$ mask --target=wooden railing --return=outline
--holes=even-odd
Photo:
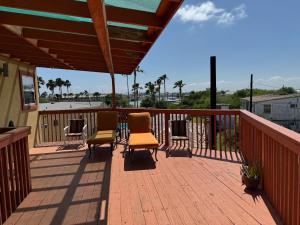
[[[168,119],[189,119],[192,123],[191,127],[194,144],[194,153],[197,149],[216,150],[221,154],[224,152],[239,152],[245,161],[258,164],[261,169],[262,177],[262,187],[284,222],[286,224],[300,224],[300,135],[283,127],[282,127],[244,110],[195,110],[189,109],[185,110],[153,109],[143,109],[116,109],[119,113],[119,121],[123,137],[125,136],[127,129],[127,114],[133,112],[150,112],[152,120],[152,127],[160,144],[168,146]],[[38,136],[39,139],[37,143],[44,144],[55,142],[61,142],[63,139],[63,127],[67,126],[69,118],[87,118],[88,124],[88,136],[95,132],[97,121],[96,113],[101,110],[109,110],[107,109],[83,109],[81,110],[67,110],[45,111],[40,111],[40,132]],[[179,143],[179,147],[184,147],[184,143]]]
[[[139,109],[125,108],[116,109],[119,113],[119,124],[123,138],[127,131],[127,114],[133,112],[148,112],[151,114],[152,122],[152,127],[156,137],[161,145],[168,145],[168,119],[189,119],[192,124],[190,128],[192,133],[195,149],[217,149],[225,152],[230,151],[238,151],[239,147],[238,138],[239,110],[195,110],[191,109],[187,110],[151,109],[137,108]],[[37,145],[43,145],[51,143],[63,142],[63,128],[68,125],[70,119],[81,118],[87,118],[87,123],[88,137],[95,132],[97,121],[96,113],[101,110],[110,110],[108,109],[80,109],[78,110],[64,110],[42,111],[39,112],[39,128],[40,132],[37,136]],[[213,130],[213,139],[211,138],[212,128]],[[184,145],[184,143],[182,142],[176,145]],[[210,140],[214,140],[214,143]]]
[[[0,135],[0,225],[6,220],[29,193],[31,190],[31,182],[29,160],[28,138],[27,138],[30,133],[30,127],[19,128],[13,129]]]
[[[261,169],[262,176],[262,182],[263,188],[285,224],[300,225],[300,134],[294,132],[283,127],[266,120],[247,111],[242,110],[240,114],[240,134],[241,150],[244,157],[248,162],[257,163]]]

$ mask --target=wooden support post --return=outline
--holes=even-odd
[[[249,107],[250,110],[248,111],[252,112],[252,111],[253,105],[252,107],[253,103],[252,99],[253,97],[253,74],[251,74],[250,83],[250,109]]]
[[[216,97],[217,93],[216,84],[216,58],[215,56],[211,56],[210,61],[211,79],[210,86],[210,103],[211,109],[216,109]],[[211,116],[211,146],[210,144],[211,149],[215,149],[215,129],[216,123],[215,125],[215,120],[214,116]]]
[[[111,75],[112,85],[112,108],[115,109],[116,107],[116,101],[115,86],[115,79],[114,75]]]

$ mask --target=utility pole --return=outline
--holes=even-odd
[[[210,61],[210,103],[211,109],[216,109],[216,97],[217,93],[216,82],[216,56],[211,56]],[[215,127],[216,126],[215,121],[215,116],[211,116],[211,149],[215,149]]]
[[[253,102],[252,97],[253,99],[253,74],[251,74],[250,83],[250,110],[248,111],[252,112]]]

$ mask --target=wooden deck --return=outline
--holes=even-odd
[[[166,158],[164,152],[159,152],[158,157],[159,161],[155,164],[149,152],[143,151],[136,153],[135,161],[131,163],[126,159],[122,158],[123,145],[119,145],[111,159],[108,148],[98,149],[91,160],[87,156],[85,148],[74,150],[75,145],[68,150],[55,147],[36,148],[31,150],[31,173],[33,181],[33,190],[6,222],[5,225],[9,224],[30,225],[38,224],[42,225],[49,224],[55,225],[62,224],[104,224],[115,225],[124,224],[128,225],[133,224],[140,225],[147,224],[151,225],[160,224],[164,225],[173,224],[281,224],[279,220],[264,195],[249,193],[245,193],[244,188],[241,184],[239,172],[239,164],[234,156],[231,159],[208,155],[204,157],[199,154],[191,158],[179,152],[172,157]]]

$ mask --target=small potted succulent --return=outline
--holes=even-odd
[[[257,190],[258,186],[260,182],[260,171],[257,165],[256,164],[252,164],[246,165],[248,164],[243,164],[241,167],[242,183],[245,184],[247,190]]]

